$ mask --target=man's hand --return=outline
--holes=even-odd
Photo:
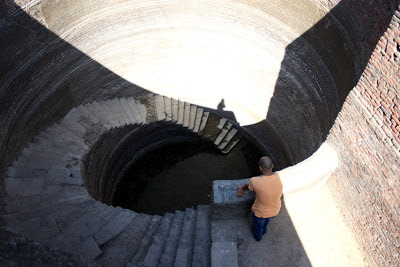
[[[237,192],[236,196],[239,198],[240,197],[242,197],[245,192],[244,186],[238,186],[237,188]]]

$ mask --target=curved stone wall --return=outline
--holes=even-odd
[[[370,56],[378,40],[386,29],[394,12],[399,9],[397,1],[314,0],[290,2],[286,1],[191,1],[181,2],[159,1],[104,2],[90,1],[27,1],[18,1],[20,7],[10,0],[0,7],[1,52],[0,63],[0,175],[2,183],[6,168],[13,162],[33,136],[65,116],[71,108],[97,100],[102,100],[123,96],[140,96],[150,91],[210,108],[232,111],[235,119],[260,145],[264,151],[270,151],[277,163],[284,167],[297,163],[312,155],[325,140],[331,130],[328,142],[339,151],[340,169],[329,181],[361,242],[365,244],[365,249],[372,263],[387,264],[396,260],[385,252],[398,249],[398,238],[389,236],[398,230],[398,144],[399,122],[398,81],[399,36],[398,11],[370,61]],[[384,166],[388,157],[391,163],[381,175],[367,170]],[[344,182],[349,190],[340,189]],[[343,104],[342,112],[332,127]],[[363,218],[371,218],[364,226]],[[374,201],[374,215],[370,214]],[[358,203],[348,208],[348,203]],[[380,248],[375,249],[376,239]],[[355,90],[346,98],[355,85]]]
[[[27,1],[23,11],[10,1],[2,11],[6,19],[2,26],[4,52],[1,82],[2,146],[2,155],[6,155],[4,163],[8,165],[31,136],[63,116],[71,108],[80,104],[125,95],[138,96],[147,90],[215,109],[223,98],[226,110],[232,111],[241,126],[249,125],[249,133],[253,132],[251,125],[260,123],[265,130],[261,136],[271,132],[271,139],[287,152],[287,157],[276,159],[284,166],[299,162],[312,154],[324,140],[346,95],[356,82],[370,53],[367,44],[380,36],[379,28],[364,27],[362,7],[351,1],[343,1],[330,10],[321,3],[303,1],[296,4],[277,1],[262,4],[254,1],[232,2],[216,2],[210,1],[179,3],[164,1],[155,1],[119,3],[115,2],[35,1]],[[32,19],[28,14],[32,14],[39,22]]]

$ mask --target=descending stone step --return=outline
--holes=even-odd
[[[135,253],[134,257],[131,259],[130,264],[134,265],[135,266],[143,261],[144,257],[145,257],[149,247],[150,246],[153,239],[153,237],[156,233],[161,223],[162,217],[160,216],[154,215],[156,216],[153,216],[152,220],[145,234],[141,240],[140,244]]]
[[[218,146],[219,149],[222,150],[227,146],[230,141],[231,141],[238,131],[236,128],[232,127],[231,128],[225,136],[221,141],[219,145]]]
[[[184,117],[185,103],[183,101],[179,100],[178,103],[178,115],[177,124],[179,125],[183,125],[184,121]]]
[[[138,109],[135,101],[133,97],[131,97],[127,99],[127,102],[129,106],[135,117],[135,119],[138,124],[142,124],[145,123],[143,118],[142,118]]]
[[[200,133],[201,132],[204,130],[208,121],[208,119],[210,112],[206,111],[204,111],[202,117],[198,132]]]
[[[172,103],[171,98],[165,97],[164,95],[164,106],[166,119],[164,120],[168,121],[172,121],[173,114],[172,113]]]
[[[60,125],[61,124],[57,124],[44,131],[51,136],[47,139],[43,140],[46,144],[50,145],[54,149],[63,147],[68,149],[76,153],[85,154],[90,148],[85,144],[85,140],[80,136],[77,135],[64,126]]]
[[[61,121],[59,124],[59,125],[63,126],[68,129],[76,135],[82,138],[84,138],[86,131],[86,129],[78,122],[76,120],[73,115],[73,109],[72,112],[68,113]]]
[[[163,101],[161,97],[162,96],[155,95],[156,96],[152,95],[144,97],[143,97],[136,99],[136,104],[140,113],[142,118],[144,119],[146,124],[147,124],[158,121],[159,119],[160,118],[165,119],[164,108],[164,104],[160,102]]]
[[[152,266],[157,266],[160,257],[166,241],[167,241],[167,237],[173,220],[174,215],[170,213],[167,212],[163,217],[161,224],[143,260],[142,265],[145,266],[151,267]]]
[[[122,124],[117,116],[116,112],[113,110],[113,106],[111,105],[111,101],[109,100],[105,100],[107,101],[102,101],[98,103],[105,112],[109,118],[113,121],[114,125],[114,127],[118,127],[122,126]]]
[[[189,127],[190,113],[191,106],[190,103],[184,102],[184,106],[183,123],[183,127]]]
[[[63,208],[53,213],[48,213],[28,219],[24,220],[22,224],[19,233],[36,241],[45,243],[49,239],[53,238],[59,234],[61,229],[65,228],[68,224],[82,216],[92,209],[97,205],[96,201],[89,199],[90,200],[83,201],[74,205],[63,205]]]
[[[190,266],[193,254],[193,247],[195,232],[195,223],[197,214],[195,210],[191,208],[187,208],[185,213],[185,217],[181,235],[176,255],[174,266]]]
[[[135,115],[132,110],[130,106],[125,98],[120,98],[119,101],[127,115],[127,119],[129,120],[129,124],[136,124],[137,122],[135,116]]]
[[[107,265],[112,264],[116,266],[125,266],[135,255],[135,253],[152,220],[153,216],[144,214],[138,214],[125,229],[119,235],[112,239],[108,242],[101,246],[102,254],[96,259],[96,263],[103,265]]]
[[[197,211],[197,215],[194,244],[192,266],[195,267],[203,267],[210,266],[211,254],[210,256],[211,238],[211,207],[208,205],[199,205]]]
[[[116,127],[117,125],[111,118],[103,108],[95,101],[91,103],[86,105],[85,104],[85,108],[99,120],[105,128],[110,129],[113,127]]]
[[[171,106],[172,118],[172,122],[177,123],[179,115],[179,104],[178,100],[174,99],[171,99]]]
[[[190,108],[189,120],[188,125],[188,129],[192,130],[192,131],[194,130],[195,118],[196,118],[197,106],[193,105],[191,105]]]
[[[227,122],[222,129],[220,133],[216,139],[215,138],[214,144],[218,146],[225,137],[230,129],[231,129],[232,125],[230,122]]]
[[[218,116],[212,113],[211,112],[208,116],[206,125],[205,126],[200,132],[199,130],[199,135],[205,139],[210,141],[213,142],[215,141],[221,132],[227,122],[227,119]]]
[[[33,210],[33,209],[28,210],[16,213],[3,215],[1,216],[6,223],[5,228],[12,232],[18,232],[17,229],[19,229],[21,224],[25,224],[26,221],[32,220],[36,218],[45,216],[52,215],[56,216],[59,212],[62,212],[67,209],[72,209],[76,208],[76,205],[80,203],[90,203],[94,200],[87,200],[83,201],[79,200],[72,200],[70,201],[66,201],[62,203],[53,203],[50,205],[43,207],[39,207]]]
[[[112,106],[113,104],[114,109],[119,115],[120,120],[123,121],[123,124],[126,125],[132,124],[132,122],[129,118],[129,114],[126,111],[124,107],[121,103],[118,98],[115,98],[111,100]]]
[[[184,220],[185,216],[184,212],[178,210],[177,212],[176,210],[174,217],[168,236],[166,245],[165,245],[161,256],[159,261],[158,266],[163,266],[167,267],[169,266],[173,266],[175,259],[176,253],[178,246],[181,233]]]
[[[88,109],[81,105],[80,104],[77,108],[83,116],[84,117],[89,121],[90,121],[91,125],[95,125],[101,123],[99,119],[88,110]]]
[[[164,97],[160,95],[155,95],[154,98],[155,107],[157,116],[157,120],[159,121],[164,120],[166,119],[166,115],[165,108]]]
[[[100,229],[93,237],[97,244],[100,246],[104,244],[116,236],[126,228],[134,218],[137,214],[138,213],[128,210],[124,210],[120,213],[107,224]]]
[[[193,129],[193,132],[198,133],[200,128],[201,123],[203,116],[204,109],[202,108],[197,108],[196,113]]]
[[[84,107],[80,106],[82,108],[73,108],[69,113],[71,116],[75,121],[75,123],[77,123],[85,128],[85,132],[84,139],[89,142],[91,143],[95,143],[97,139],[104,130],[100,130],[95,129],[96,124],[100,123],[97,119],[93,119],[93,115],[91,117],[89,112],[86,113]]]
[[[120,126],[124,126],[128,124],[128,122],[123,114],[124,112],[118,103],[118,100],[116,99],[110,99],[105,101],[105,102],[109,107],[110,111],[116,119],[118,122]]]
[[[223,150],[222,148],[222,152],[225,154],[229,153],[240,141],[243,141],[242,135],[240,133],[236,133],[232,139],[229,142]]]
[[[54,238],[50,240],[48,244],[57,247],[75,255],[80,255],[82,251],[79,249],[88,245],[85,241],[89,242],[89,244],[92,244],[88,238],[92,238],[93,235],[113,218],[120,213],[122,209],[118,208],[115,208],[102,204],[84,215],[77,220],[70,224],[64,229],[60,229],[61,233]]]

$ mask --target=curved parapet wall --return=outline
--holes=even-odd
[[[283,184],[283,194],[286,195],[304,190],[310,189],[326,182],[326,181],[335,170],[339,163],[337,153],[333,147],[327,143],[323,143],[319,149],[310,157],[302,162],[277,172],[279,175]],[[249,207],[252,203],[255,197],[254,192],[248,191],[240,198],[236,198],[237,187],[249,183],[250,178],[230,181],[226,180],[217,180],[213,182],[213,216],[219,219],[234,219],[241,216],[247,216],[249,211]]]

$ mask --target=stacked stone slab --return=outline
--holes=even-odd
[[[141,214],[118,207],[108,206],[92,199],[86,189],[95,185],[85,184],[81,172],[82,160],[101,135],[112,129],[129,125],[139,126],[160,121],[166,121],[188,129],[214,144],[224,153],[228,153],[237,144],[241,136],[231,122],[203,108],[181,101],[158,95],[151,94],[135,99],[131,97],[95,102],[74,108],[58,123],[41,132],[23,151],[16,161],[8,169],[6,177],[6,211],[3,217],[6,229],[50,246],[54,246],[76,255],[105,264],[148,266],[206,266],[210,265],[210,206],[199,206],[197,211],[189,208],[184,212],[178,211],[174,214],[167,213],[164,217]]]

